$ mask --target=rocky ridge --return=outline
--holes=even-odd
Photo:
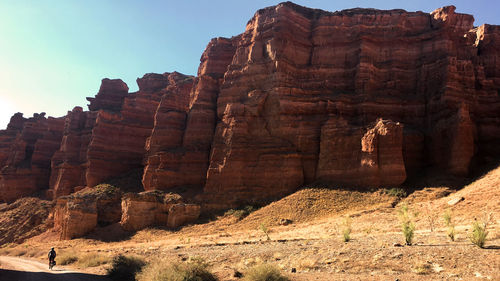
[[[13,116],[7,129],[0,132],[0,200],[8,202],[37,191],[44,191],[51,199],[70,194],[85,187],[91,187],[132,170],[144,169],[142,183],[145,190],[179,191],[206,209],[221,209],[279,198],[306,184],[321,182],[344,187],[363,187],[398,186],[426,168],[457,176],[466,177],[473,165],[500,157],[500,31],[500,26],[486,25],[474,28],[472,15],[456,13],[453,5],[438,9],[430,14],[397,10],[354,9],[332,12],[306,8],[287,2],[257,11],[242,34],[234,37],[212,39],[202,55],[197,77],[176,73],[148,74],[137,80],[139,92],[129,94],[127,85],[120,80],[104,79],[95,98],[89,98],[89,112],[77,107],[62,118],[45,118],[42,114],[25,120],[19,113]]]

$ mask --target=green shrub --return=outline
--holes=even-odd
[[[218,278],[208,270],[209,265],[201,259],[193,259],[185,263],[174,263],[166,262],[163,260],[159,260],[147,266],[142,272],[138,274],[138,280],[141,281],[218,281]]]
[[[349,215],[343,219],[342,227],[343,226],[342,232],[343,236],[343,241],[345,242],[349,242],[350,240],[350,236],[352,229],[352,225],[351,227],[352,221]]]
[[[401,223],[402,230],[406,245],[411,245],[414,236],[415,226],[414,222],[413,221],[413,217],[416,215],[410,215],[409,211],[408,206],[407,204],[403,204],[400,209],[399,212],[399,219]]]
[[[269,264],[263,264],[252,267],[248,270],[244,276],[244,281],[289,281],[290,279],[282,275],[280,270],[276,266]]]
[[[472,232],[469,238],[472,243],[480,248],[484,248],[484,243],[486,242],[486,238],[488,235],[488,231],[486,230],[488,226],[488,220],[484,221],[481,223],[476,220],[475,220],[473,224],[472,225]]]
[[[143,267],[144,267],[146,263],[142,258],[131,256],[118,255],[113,258],[111,266],[107,271],[108,277],[113,280],[133,281],[137,280],[135,278],[136,273],[140,272]]]
[[[384,189],[384,191],[385,193],[391,196],[394,196],[399,198],[403,198],[407,196],[407,192],[403,189],[402,188],[398,188],[394,187],[396,188]]]

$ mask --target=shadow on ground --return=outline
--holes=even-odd
[[[100,281],[108,281],[111,280],[103,276],[83,273],[63,273],[55,274],[43,272],[32,272],[24,271],[10,270],[0,269],[0,281],[53,281],[89,281],[93,280]]]

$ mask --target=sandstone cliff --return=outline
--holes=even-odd
[[[453,6],[438,9],[430,14],[397,10],[354,9],[332,12],[306,8],[287,2],[257,11],[242,34],[231,38],[218,38],[211,40],[202,56],[197,78],[178,73],[148,74],[137,80],[139,91],[132,94],[121,80],[104,79],[96,98],[89,98],[89,112],[77,107],[62,119],[27,120],[16,114],[6,130],[0,132],[0,166],[4,166],[0,175],[0,200],[9,201],[50,185],[49,195],[55,198],[138,169],[144,170],[142,182],[144,190],[193,191],[188,197],[208,209],[233,207],[245,203],[260,202],[283,196],[306,184],[323,181],[334,186],[359,187],[399,186],[409,178],[427,169],[462,177],[481,161],[500,158],[500,27],[489,25],[474,27],[472,15],[456,13]],[[34,136],[30,128],[36,123],[48,124]],[[38,153],[26,158],[39,140]]]
[[[0,163],[2,164],[0,170],[0,201],[11,202],[21,197],[30,195],[38,191],[48,189],[50,173],[50,162],[53,155],[59,147],[61,142],[64,120],[59,118],[45,118],[45,113],[41,113],[27,119],[23,118],[21,114],[16,114],[12,117],[7,129],[0,134]]]
[[[473,28],[473,16],[455,13],[455,7],[445,7],[428,14],[398,10],[353,9],[332,13],[304,8],[288,2],[258,11],[248,24],[245,32],[236,39],[237,50],[226,71],[217,102],[218,123],[214,137],[204,192],[209,201],[217,206],[281,196],[301,185],[320,180],[344,186],[398,186],[408,177],[427,167],[458,176],[466,176],[473,162],[487,155],[499,158],[498,149],[492,144],[499,141],[500,118],[498,42],[498,28]]]

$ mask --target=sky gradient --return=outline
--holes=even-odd
[[[275,5],[282,1],[267,1],[263,0],[239,1],[214,0],[210,1],[184,1],[88,0],[84,1],[52,0],[0,0],[0,129],[4,129],[14,112],[23,112],[25,117],[30,117],[35,112],[46,112],[49,116],[59,117],[64,115],[75,106],[88,107],[85,97],[94,96],[97,92],[102,78],[120,78],[127,83],[131,91],[137,91],[136,78],[151,72],[161,73],[176,71],[192,75],[196,74],[200,56],[212,37],[229,37],[243,33],[247,22],[259,8]],[[452,4],[457,7],[457,12],[474,14],[476,26],[484,23],[500,24],[500,4],[497,0],[455,1],[424,0],[420,1],[358,1],[348,0],[302,1],[296,0],[297,4],[329,11],[358,7],[384,9],[400,8],[405,10],[430,12],[437,8]]]

